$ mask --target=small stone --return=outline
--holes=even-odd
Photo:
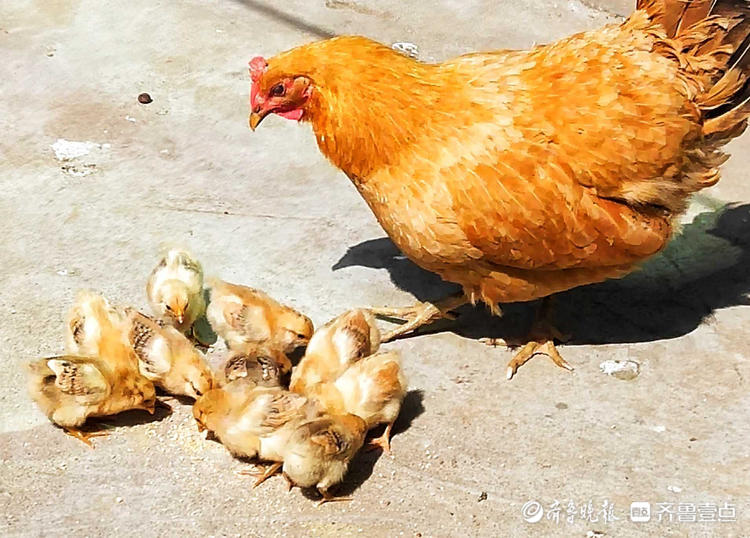
[[[115,502],[119,504],[123,502],[123,498],[122,497],[118,497],[114,500],[117,501]]]
[[[672,485],[667,487],[667,490],[674,493],[680,493],[682,490],[682,488],[678,486],[674,486]]]
[[[138,99],[139,103],[144,104],[148,104],[152,102],[153,100],[149,93],[145,93],[138,94]]]

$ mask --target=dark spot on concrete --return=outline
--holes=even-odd
[[[568,405],[566,403],[562,402],[559,402],[555,404],[555,407],[558,409],[565,410],[563,409],[568,409]]]

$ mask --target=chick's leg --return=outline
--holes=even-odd
[[[350,497],[335,497],[329,492],[327,488],[320,488],[319,486],[318,490],[320,494],[324,497],[317,503],[317,506],[320,506],[328,502],[341,502],[354,500]]]
[[[264,482],[269,478],[278,473],[281,468],[283,464],[280,462],[276,462],[271,465],[265,469],[265,471],[259,473],[254,471],[242,470],[237,473],[243,475],[248,475],[256,478],[256,482],[252,485],[254,489]]]
[[[508,364],[506,376],[509,381],[514,376],[518,368],[537,354],[547,354],[556,365],[570,371],[574,369],[562,357],[555,347],[554,340],[565,342],[571,337],[562,333],[553,326],[552,319],[552,310],[553,302],[551,297],[544,297],[536,319],[529,334],[529,340],[513,358]]]
[[[391,455],[390,442],[390,437],[393,423],[389,423],[385,429],[384,433],[380,437],[370,440],[368,450],[374,450],[378,448],[382,449],[384,453]]]
[[[64,428],[65,433],[79,440],[88,446],[89,448],[93,449],[95,448],[92,442],[91,443],[91,438],[98,437],[103,437],[108,435],[108,432],[104,431],[84,432],[76,428],[69,428]]]
[[[424,302],[418,302],[413,306],[402,308],[371,308],[370,310],[376,317],[404,320],[403,324],[383,335],[381,342],[387,342],[399,336],[413,331],[422,326],[441,318],[455,319],[455,317],[450,311],[459,307],[468,302],[464,294],[460,293],[445,298],[434,303]]]

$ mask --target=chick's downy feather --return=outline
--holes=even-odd
[[[323,495],[325,499],[330,499],[328,489],[342,480],[348,468],[349,463],[363,444],[367,428],[363,420],[355,415],[325,415],[317,419],[307,422],[297,428],[289,439],[285,452],[283,472],[292,483],[301,487],[316,487]]]
[[[208,283],[210,288],[210,300],[206,312],[207,319],[216,333],[224,339],[230,348],[252,352],[261,347],[288,353],[308,342],[313,332],[313,325],[309,318],[290,307],[280,303],[262,291],[242,285],[233,284],[217,279],[210,279]]]
[[[210,390],[213,384],[213,374],[208,364],[201,354],[185,336],[174,327],[168,325],[162,327],[153,319],[133,309],[128,309],[126,331],[128,341],[138,359],[140,371],[147,378],[170,394],[188,396],[196,398]]]
[[[175,248],[169,250],[156,266],[149,277],[146,288],[147,296],[154,314],[158,317],[168,321],[185,334],[192,328],[194,323],[205,311],[205,301],[203,295],[203,271],[200,263],[192,257],[190,253],[183,249]]]
[[[305,351],[305,355],[293,371],[289,389],[304,395],[307,388],[318,383],[333,381],[349,366],[360,359],[376,352],[380,344],[380,334],[373,315],[368,310],[356,309],[344,313],[330,321],[314,333]]]

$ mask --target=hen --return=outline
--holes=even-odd
[[[483,302],[499,315],[498,303],[536,300],[578,286],[623,276],[666,246],[692,193],[717,183],[720,165],[728,158],[721,147],[744,131],[750,111],[748,76],[750,72],[750,4],[745,0],[638,0],[635,13],[625,21],[524,51],[499,51],[469,54],[438,64],[424,64],[364,37],[339,37],[298,47],[267,60],[257,57],[249,62],[252,81],[250,127],[254,130],[269,113],[311,123],[320,151],[350,178],[394,243],[415,263],[464,288],[461,295],[404,309],[372,309],[377,314],[403,318],[405,323],[384,336],[384,342],[442,316],[466,302]],[[548,353],[558,365],[570,368],[554,348],[555,331],[549,320],[539,319],[528,342],[508,365],[508,378],[535,353]]]

